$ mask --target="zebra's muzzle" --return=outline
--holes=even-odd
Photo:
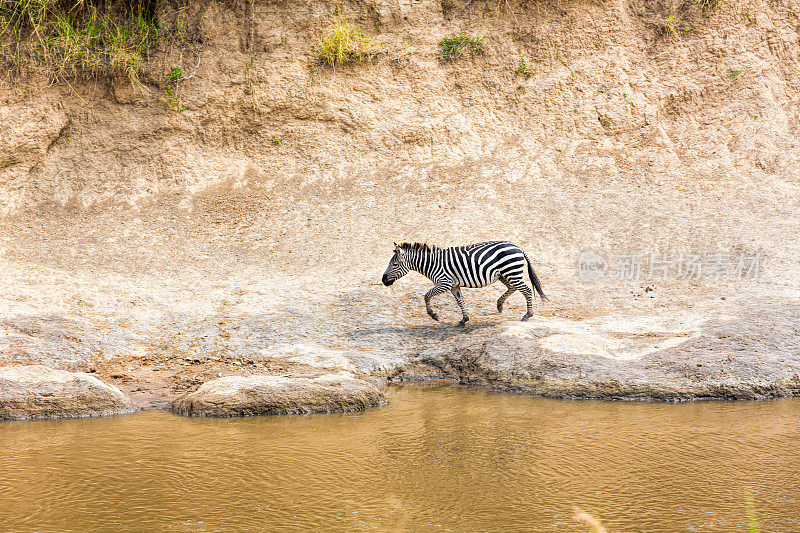
[[[384,274],[382,278],[382,283],[386,286],[391,286],[394,282],[394,280],[391,280]]]

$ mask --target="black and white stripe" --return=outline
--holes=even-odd
[[[461,292],[461,287],[477,288],[487,286],[499,280],[509,288],[497,301],[498,312],[502,312],[504,303],[511,294],[518,290],[526,297],[527,311],[521,320],[526,321],[532,314],[533,292],[524,280],[525,267],[536,291],[542,299],[546,299],[538,279],[525,252],[515,245],[506,241],[492,241],[444,249],[419,243],[405,243],[395,246],[395,252],[381,280],[387,287],[412,270],[423,274],[434,282],[434,287],[425,294],[426,311],[434,320],[438,320],[438,316],[431,307],[430,302],[432,297],[450,290],[462,310],[463,317],[459,325],[463,325],[469,320]]]

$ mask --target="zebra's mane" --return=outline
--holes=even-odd
[[[433,252],[441,250],[439,247],[425,243],[421,243],[417,242],[413,243],[407,243],[407,242],[399,245],[400,248],[405,251],[412,251]]]

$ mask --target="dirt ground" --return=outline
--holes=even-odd
[[[362,66],[310,72],[312,45],[331,14],[324,4],[254,4],[253,39],[242,39],[242,7],[215,3],[198,27],[204,36],[197,75],[180,87],[185,112],[170,110],[122,83],[80,83],[68,88],[5,78],[0,86],[0,160],[0,175],[0,364],[33,363],[95,372],[142,406],[158,406],[216,376],[262,374],[313,376],[332,369],[396,379],[453,378],[467,384],[567,397],[755,397],[797,393],[800,253],[800,25],[792,2],[718,2],[710,15],[694,5],[676,12],[688,31],[665,36],[662,24],[674,6],[664,3],[623,2],[514,4],[512,12],[484,2],[342,4],[344,15],[373,33],[385,52]],[[527,250],[550,301],[537,303],[533,320],[522,325],[523,298],[513,295],[502,317],[494,309],[501,286],[465,292],[472,321],[457,329],[458,309],[448,294],[436,301],[443,323],[431,322],[420,299],[429,282],[412,274],[388,290],[378,283],[395,241],[424,241],[442,246],[509,239]],[[463,30],[485,36],[486,54],[444,65],[436,57],[439,38]],[[162,50],[146,65],[146,88],[157,92],[165,63],[194,64],[193,50]],[[604,278],[587,284],[584,271],[588,249],[606,259]],[[522,54],[538,69],[529,80],[514,74]],[[694,254],[702,270],[687,270]]]

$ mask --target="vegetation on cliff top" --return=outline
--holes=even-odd
[[[167,40],[181,34],[182,19],[173,12],[172,17],[156,18],[154,0],[123,0],[115,2],[91,2],[83,0],[0,0],[0,59],[11,65],[19,73],[31,66],[41,67],[52,81],[63,80],[79,76],[125,76],[133,83],[138,83],[141,69],[152,47],[160,40]]]

